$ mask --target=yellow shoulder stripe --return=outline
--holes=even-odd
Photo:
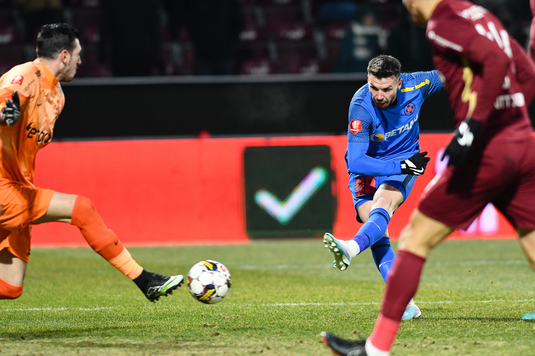
[[[429,79],[426,79],[426,80],[412,87],[408,87],[404,88],[401,89],[401,92],[409,92],[422,87],[429,84],[430,83]]]

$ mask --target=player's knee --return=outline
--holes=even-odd
[[[418,234],[410,223],[402,232],[399,239],[398,244],[398,250],[403,250],[424,257],[428,255],[432,248],[428,244],[425,238],[424,238]]]
[[[82,196],[77,196],[75,201],[71,220],[71,224],[76,226],[81,227],[87,219],[87,218],[92,216],[92,215],[96,214],[96,210],[92,202],[89,198]]]
[[[0,299],[15,299],[21,296],[23,291],[23,286],[13,286],[2,280],[0,280]]]
[[[379,208],[386,210],[391,216],[393,212],[396,209],[399,204],[396,204],[391,198],[387,197],[378,197],[374,202],[371,209],[372,210]]]
[[[400,248],[402,249],[409,244],[410,244],[410,241],[409,241],[412,235],[412,232],[410,224],[408,226],[407,224],[401,232],[398,243],[398,248]]]
[[[92,202],[89,198],[82,196],[78,196],[76,199],[75,205],[79,211],[85,213],[89,213],[95,211],[95,208]]]

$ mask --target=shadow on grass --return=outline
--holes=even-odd
[[[143,351],[150,350],[151,354],[169,350],[178,347],[182,348],[187,347],[195,347],[193,348],[206,347],[200,340],[184,339],[178,337],[159,340],[161,339],[128,341],[123,339],[118,339],[116,342],[108,340],[99,342],[100,336],[94,336],[94,340],[92,340],[93,336],[81,335],[82,340],[76,341],[71,340],[67,341],[65,336],[61,337],[56,337],[53,333],[49,339],[40,334],[33,335],[42,337],[32,337],[25,335],[15,335],[0,339],[4,343],[3,347],[7,350],[15,345],[17,348],[26,345],[31,349],[32,345],[38,345],[39,350],[64,350],[69,349],[76,350],[85,349],[89,350],[94,349],[110,349],[131,350],[130,352],[137,354],[135,351]],[[211,339],[210,346],[212,348],[226,349],[233,347],[233,345],[217,339]],[[69,338],[74,338],[70,335]],[[0,353],[2,351],[0,346]]]
[[[101,337],[103,332],[116,332],[122,330],[126,330],[131,328],[131,326],[127,327],[103,327],[95,328],[93,327],[83,328],[74,326],[69,328],[44,331],[24,332],[2,332],[1,339],[8,341],[17,341],[24,340],[28,341],[37,340],[74,338]]]

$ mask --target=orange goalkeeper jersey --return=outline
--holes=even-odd
[[[18,90],[21,106],[21,113],[18,122],[10,127],[0,126],[0,186],[7,184],[12,181],[33,185],[35,158],[38,151],[52,140],[54,125],[65,104],[65,98],[60,84],[56,78],[37,58],[32,62],[28,62],[14,67],[0,78],[0,110],[5,104],[6,98],[11,98],[14,91]]]

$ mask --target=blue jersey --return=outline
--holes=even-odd
[[[426,98],[442,90],[443,84],[436,70],[427,72],[401,73],[402,84],[400,90],[398,90],[396,103],[383,110],[377,108],[373,103],[368,84],[364,85],[354,94],[349,108],[348,143],[346,154],[346,165],[350,173],[372,176],[381,176],[397,174],[401,173],[400,161],[407,159],[419,152],[419,127],[418,122],[421,106]]]

